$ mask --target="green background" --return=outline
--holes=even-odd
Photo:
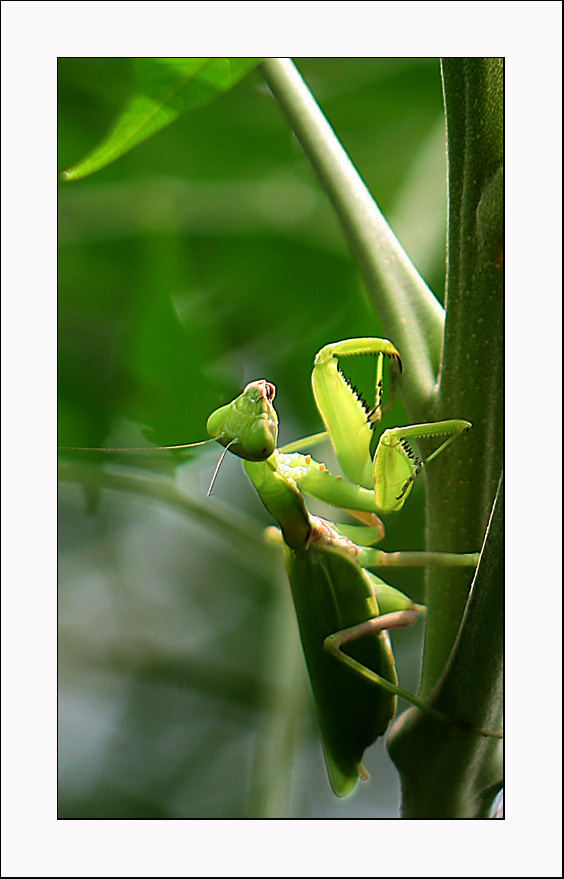
[[[61,482],[59,521],[60,627],[59,815],[68,818],[396,817],[400,784],[381,740],[365,756],[372,780],[342,802],[329,789],[280,553],[262,544],[260,531],[270,521],[235,458],[226,457],[211,499],[204,497],[218,454],[213,445],[182,464],[172,454],[102,456],[84,453],[64,458],[100,471],[175,480],[178,487],[204,509],[217,511],[246,531],[249,540],[228,540],[221,530],[145,497]],[[187,115],[94,177],[59,187],[59,445],[113,446],[178,443],[204,439],[207,415],[257,377],[276,383],[282,443],[322,429],[309,386],[313,356],[326,343],[351,336],[383,334],[364,292],[362,278],[327,199],[257,70],[226,96]],[[438,59],[315,59],[296,59],[297,66],[414,263],[440,298],[444,289],[446,185],[443,105]],[[130,59],[76,59],[59,61],[59,172],[76,161],[103,137],[135,86]],[[423,547],[423,488],[417,485],[404,512],[387,518],[386,549],[415,549]],[[402,686],[417,688],[422,626],[395,636]],[[422,600],[422,573],[396,572],[392,582]],[[362,364],[352,374],[369,396],[370,377]],[[407,423],[399,402],[383,426]]]

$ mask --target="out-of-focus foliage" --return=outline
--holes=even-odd
[[[63,179],[67,181],[80,179],[103,168],[170,124],[183,113],[212,101],[221,94],[233,88],[261,60],[252,58],[139,58],[133,65],[136,75],[137,83],[135,91],[110,130],[98,145],[76,164],[63,172]]]
[[[181,467],[171,454],[154,452],[154,458],[75,456],[64,464],[91,467],[85,489],[74,481],[62,482],[60,516],[60,815],[74,818],[371,817],[396,814],[399,795],[395,773],[380,743],[366,756],[372,781],[344,803],[334,799],[327,781],[280,553],[262,543],[261,526],[270,522],[235,459],[226,458],[211,500],[204,497],[217,454],[206,447]],[[207,415],[253,379],[264,377],[276,384],[282,443],[321,429],[309,385],[313,356],[325,343],[356,335],[382,335],[364,294],[360,274],[326,198],[262,80],[259,67],[229,93],[183,117],[90,179],[60,186],[59,445],[113,446],[142,444],[144,428],[156,444],[204,440]],[[429,59],[297,59],[297,66],[415,264],[440,297],[444,284],[446,197],[443,109],[438,61]],[[69,167],[101,139],[136,87],[131,59],[64,59],[59,62],[59,170]],[[148,476],[165,484],[174,477],[178,488],[204,510],[219,511],[241,530],[233,542],[197,515],[182,515],[168,502],[98,487],[104,473]],[[422,548],[422,494],[418,485],[401,516],[387,520],[386,549]],[[409,690],[417,687],[420,631],[397,635],[401,681]],[[421,572],[397,572],[393,584],[421,599]],[[383,426],[407,422],[398,403]],[[369,393],[368,377],[360,371],[356,377]]]

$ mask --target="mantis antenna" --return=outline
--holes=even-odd
[[[117,452],[144,452],[162,450],[186,449],[202,445],[216,441],[212,439],[193,443],[162,446],[132,447],[119,447],[115,448],[105,447],[58,447],[59,450],[84,451]]]
[[[212,490],[218,474],[221,465],[228,450],[229,450],[230,446],[237,442],[239,440],[234,439],[225,446],[220,456],[215,468],[207,493],[207,497],[212,497]]]

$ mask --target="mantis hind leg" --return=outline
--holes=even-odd
[[[377,635],[390,629],[411,626],[416,620],[418,611],[414,608],[408,608],[381,615],[327,636],[324,642],[324,648],[338,660],[356,671],[361,675],[394,695],[401,696],[416,705],[419,700],[385,678],[365,666],[341,650],[344,646],[360,638],[372,635]],[[413,702],[414,697],[417,702]]]
[[[345,645],[363,637],[380,634],[385,631],[397,628],[407,627],[413,624],[417,617],[417,609],[414,607],[392,612],[367,620],[359,624],[329,635],[324,642],[325,650],[348,667],[356,671],[364,678],[391,693],[402,698],[426,713],[465,730],[488,737],[502,738],[504,734],[474,727],[468,724],[456,721],[430,706],[414,695],[394,684],[345,653],[342,649]]]

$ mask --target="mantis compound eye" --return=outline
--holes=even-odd
[[[277,436],[277,426],[272,419],[262,414],[258,419],[253,420],[248,426],[243,435],[242,441],[244,452],[241,456],[248,460],[262,461],[267,459],[273,452],[276,446]]]
[[[264,381],[264,387],[265,395],[268,401],[272,402],[275,396],[276,390],[275,386],[271,383]]]

